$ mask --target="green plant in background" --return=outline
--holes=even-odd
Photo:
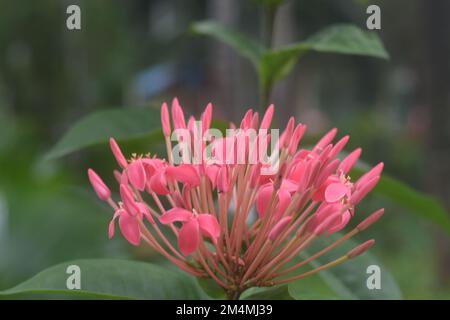
[[[86,260],[65,263],[42,272],[14,288],[1,292],[2,296],[50,293],[88,297],[129,298],[197,298],[220,297],[215,288],[207,288],[209,284],[199,283],[189,276],[176,271],[154,265],[112,260]],[[192,32],[214,37],[230,45],[237,53],[251,61],[258,75],[260,90],[260,107],[266,106],[272,91],[276,83],[291,72],[298,59],[309,51],[345,54],[355,54],[383,58],[389,57],[376,33],[364,31],[353,25],[338,25],[329,27],[308,38],[304,41],[281,48],[271,48],[273,25],[277,9],[284,1],[276,0],[260,0],[265,19],[264,38],[262,44],[241,34],[209,21],[192,24]],[[104,111],[90,115],[74,125],[48,154],[48,158],[57,158],[93,145],[106,143],[110,136],[117,136],[122,142],[139,137],[148,137],[153,142],[162,141],[158,119],[159,115],[153,108],[139,110],[116,109]],[[324,297],[337,298],[400,298],[401,294],[393,278],[384,270],[383,275],[382,292],[369,292],[364,288],[366,275],[365,269],[368,264],[381,264],[371,255],[366,255],[355,260],[354,264],[340,266],[320,275],[328,286],[323,289]],[[409,212],[417,214],[436,223],[450,233],[450,221],[446,212],[438,201],[431,197],[417,192],[405,184],[391,177],[384,175],[375,191],[403,207]],[[295,282],[286,287],[246,293],[242,298],[299,298],[318,297],[316,292],[308,292],[306,282]],[[89,276],[82,291],[70,291],[65,288],[66,268],[72,264],[78,264]],[[362,175],[367,167],[361,163],[351,174],[356,177]]]
[[[258,75],[260,92],[260,107],[265,108],[268,104],[273,89],[277,82],[285,77],[290,73],[300,57],[311,51],[327,53],[349,54],[375,57],[385,59],[389,57],[382,43],[376,33],[362,30],[354,25],[344,24],[333,25],[322,30],[302,41],[279,48],[272,48],[273,29],[277,9],[284,1],[260,1],[264,12],[263,25],[263,38],[261,43],[241,33],[229,29],[212,21],[207,21],[194,23],[191,29],[194,33],[213,37],[231,46],[237,54],[251,61]]]

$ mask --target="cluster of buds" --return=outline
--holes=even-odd
[[[259,122],[259,113],[248,110],[239,127],[231,122],[230,127],[235,134],[223,138],[207,134],[211,127],[212,105],[208,105],[197,122],[192,116],[187,122],[177,99],[173,100],[170,117],[167,104],[163,104],[161,110],[162,127],[167,148],[167,159],[146,155],[126,159],[114,139],[110,139],[111,149],[121,169],[114,172],[119,187],[120,201],[114,201],[110,190],[92,169],[88,170],[89,179],[97,195],[115,210],[109,226],[109,238],[114,236],[116,219],[122,234],[130,244],[139,245],[143,242],[160,253],[183,270],[195,276],[212,278],[234,299],[247,288],[282,284],[300,279],[360,255],[374,244],[374,239],[364,242],[343,256],[317,268],[303,272],[301,268],[367,228],[383,215],[383,209],[374,212],[335,242],[295,264],[289,263],[318,239],[342,230],[355,215],[355,206],[376,186],[384,165],[378,164],[353,183],[348,174],[360,157],[361,149],[354,150],[341,161],[337,157],[350,139],[347,135],[336,143],[332,142],[338,131],[333,129],[323,136],[316,145],[308,149],[298,148],[306,129],[305,125],[296,123],[294,118],[290,118],[284,131],[275,140],[273,130],[268,134],[275,108],[271,105]],[[166,236],[172,232],[178,241],[178,245],[171,243]],[[267,154],[269,143],[273,147],[269,157]],[[194,159],[200,150],[200,161]],[[176,140],[178,151],[171,145]]]

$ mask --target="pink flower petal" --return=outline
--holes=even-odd
[[[193,253],[197,249],[199,242],[200,235],[199,234],[199,224],[197,219],[191,219],[183,225],[179,232],[178,237],[178,241],[179,247],[183,255],[187,256],[188,254]]]
[[[348,210],[341,214],[340,221],[333,226],[328,230],[327,235],[329,235],[335,232],[337,232],[341,230],[347,225],[350,220],[351,216],[351,214]]]
[[[191,219],[193,213],[189,211],[181,208],[174,208],[165,212],[159,219],[162,224],[169,224],[175,222],[185,222]]]
[[[218,172],[220,167],[216,165],[207,165],[205,169],[207,175],[211,182],[213,189],[216,187],[217,177]]]
[[[165,195],[169,194],[169,190],[167,188],[167,183],[164,171],[163,170],[159,170],[151,178],[148,186],[151,191],[156,193],[157,194],[161,195]]]
[[[192,187],[197,187],[200,183],[200,178],[198,173],[196,169],[193,165],[187,164],[182,164],[178,166],[171,166],[166,169],[166,173],[167,177],[169,177],[182,183],[187,184]]]
[[[221,230],[220,231],[220,226],[215,216],[211,214],[200,214],[197,216],[200,228],[200,229],[203,233],[209,237],[210,237],[213,242],[216,242],[218,237],[219,237]]]
[[[115,221],[113,220],[111,220],[109,224],[108,231],[109,240],[110,239],[112,239],[114,235],[115,229]]]
[[[338,177],[333,175],[333,176],[328,177],[324,183],[317,189],[313,196],[313,200],[316,201],[321,201],[325,200],[325,191],[330,184],[334,183],[339,182],[339,178]]]
[[[115,222],[116,218],[120,216],[122,214],[128,214],[122,209],[118,209],[114,214],[112,219],[111,220],[109,224],[108,233],[109,239],[112,239],[114,235],[115,231]]]
[[[121,231],[123,235],[126,239],[127,241],[136,246],[139,245],[140,241],[140,231],[138,222],[137,218],[132,216],[128,214],[121,214],[119,218],[119,226]]]
[[[322,137],[313,149],[314,152],[323,149],[333,140],[337,133],[337,129],[335,128],[333,128]]]
[[[155,224],[155,222],[152,215],[151,215],[150,211],[145,203],[139,202],[137,204],[140,210],[139,213],[139,217],[142,221],[143,216],[145,216],[148,221],[152,224]]]
[[[284,189],[280,189],[278,192],[278,203],[276,211],[276,215],[275,218],[277,219],[282,216],[290,204],[291,202],[291,195],[289,191]]]
[[[128,212],[128,214],[135,216],[139,211],[139,207],[138,207],[133,194],[129,187],[127,185],[121,184],[120,187],[120,193],[123,204],[124,209]]]
[[[325,193],[325,199],[328,203],[332,203],[336,202],[340,200],[346,195],[348,191],[348,187],[341,183],[332,183],[326,188]]]
[[[141,160],[134,160],[129,164],[128,169],[128,175],[130,182],[134,187],[140,191],[144,191],[146,184],[146,175],[143,164]]]
[[[291,193],[297,191],[298,185],[294,180],[288,179],[283,179],[280,189],[280,190],[282,189],[287,191]]]

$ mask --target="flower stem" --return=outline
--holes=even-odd
[[[275,21],[276,14],[277,10],[277,6],[268,5],[263,8],[262,31],[262,39],[263,43],[267,50],[271,50],[273,43],[273,37]],[[267,106],[269,102],[272,93],[273,83],[269,84],[263,83],[262,79],[259,79],[260,83],[260,92],[259,103],[260,111],[263,111]]]

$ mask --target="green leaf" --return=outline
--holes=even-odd
[[[191,31],[197,34],[210,36],[227,44],[233,48],[237,53],[244,57],[249,59],[256,67],[259,63],[260,58],[264,51],[264,48],[245,35],[241,33],[231,30],[226,27],[211,21],[195,22],[191,27]]]
[[[431,221],[450,233],[450,217],[448,213],[440,202],[440,201],[431,196],[421,193],[416,191],[406,184],[385,174],[383,174],[378,184],[373,192],[381,195],[411,212]],[[353,179],[356,179],[362,175],[367,171],[360,165],[351,170],[351,175]]]
[[[67,296],[79,296],[83,298],[128,299],[208,299],[207,295],[201,290],[194,278],[187,274],[154,264],[133,261],[106,259],[95,259],[91,260],[77,260],[60,264],[49,268],[39,273],[30,279],[10,289],[0,292],[0,298],[14,297],[18,295],[31,294],[37,295],[48,294]],[[66,273],[67,267],[71,265],[78,265],[81,271],[81,290],[69,290],[66,286],[66,282],[70,274]]]
[[[104,110],[90,114],[75,123],[57,143],[46,155],[45,159],[51,159],[63,156],[86,147],[102,143],[106,143],[111,136],[119,140],[138,138],[152,133],[157,135],[160,130],[160,116],[158,110],[148,107],[146,108],[128,108]]]
[[[385,59],[390,58],[377,34],[372,31],[365,31],[353,25],[345,24],[339,24],[337,25],[329,26],[308,38],[308,39],[302,43],[310,48],[309,49],[321,52],[361,55]]]
[[[258,70],[260,77],[261,86],[266,90],[272,86],[276,81],[281,79],[287,75],[293,68],[300,57],[307,52],[311,50],[318,52],[361,55],[379,58],[387,59],[388,55],[381,41],[375,32],[365,31],[353,25],[343,24],[328,27],[313,35],[306,40],[302,42],[264,53],[262,57]]]
[[[264,90],[269,90],[274,85],[276,81],[280,80],[290,73],[300,57],[301,56],[308,51],[308,47],[302,44],[297,45],[267,52],[262,55],[258,69],[260,85]]]
[[[247,300],[293,300],[288,290],[287,284],[282,286],[270,287],[254,287],[247,290],[241,295],[240,299]]]
[[[211,278],[196,278],[199,285],[204,292],[210,297],[214,299],[226,299],[226,294],[224,290],[216,281]]]
[[[320,272],[318,274],[336,293],[341,299],[401,299],[402,295],[400,290],[393,277],[385,267],[370,253],[367,252],[356,258],[350,260],[342,264]],[[314,268],[346,254],[358,245],[354,241],[348,240],[327,254],[313,261],[310,265]],[[304,253],[300,254],[301,258],[304,259],[328,245],[337,240],[341,235],[336,233],[326,238],[320,238]],[[373,265],[380,266],[381,285],[381,289],[376,289],[370,290],[367,286],[367,280],[370,274],[367,274],[367,267]],[[303,287],[302,280],[298,280],[289,284],[289,291],[294,298],[302,298]]]

